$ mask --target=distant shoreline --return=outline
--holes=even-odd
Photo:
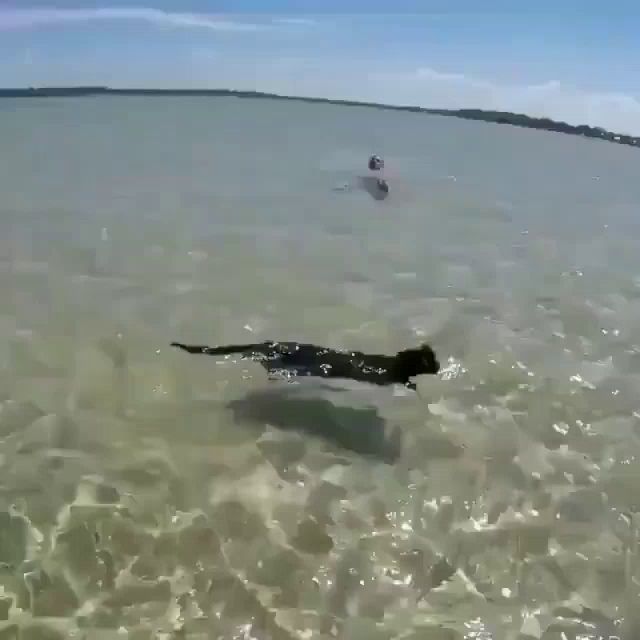
[[[601,128],[584,125],[575,126],[545,118],[535,118],[523,114],[475,109],[461,109],[457,110],[424,108],[412,106],[390,105],[379,103],[308,97],[289,96],[259,92],[222,89],[201,90],[145,89],[115,89],[107,87],[43,87],[16,89],[12,88],[0,89],[0,98],[39,98],[62,97],[86,97],[107,95],[118,96],[181,96],[228,97],[282,100],[373,108],[453,117],[562,133],[603,140],[623,145],[640,147],[640,137],[614,133]]]

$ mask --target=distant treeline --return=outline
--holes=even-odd
[[[182,96],[227,97],[262,99],[287,100],[348,106],[367,107],[389,110],[423,113],[467,119],[563,133],[604,140],[620,144],[640,147],[640,137],[612,133],[601,128],[584,125],[575,126],[545,118],[534,118],[523,114],[475,109],[463,109],[457,110],[424,108],[412,106],[399,106],[368,102],[307,97],[285,96],[268,93],[222,89],[201,90],[193,89],[114,89],[106,87],[42,87],[21,89],[0,89],[0,98],[36,98],[59,97],[76,97],[110,95],[117,96]]]

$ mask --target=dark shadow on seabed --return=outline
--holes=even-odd
[[[381,190],[378,184],[377,178],[370,176],[361,176],[358,178],[359,186],[367,192],[373,198],[378,201],[385,200],[389,195],[389,191]]]
[[[398,459],[401,450],[400,433],[397,429],[389,437],[385,430],[385,422],[374,408],[354,408],[337,406],[325,399],[301,396],[292,388],[276,388],[252,392],[242,398],[229,402],[226,407],[232,411],[235,420],[260,425],[270,424],[280,429],[307,433],[323,439],[332,444],[361,455],[369,455],[390,463]]]

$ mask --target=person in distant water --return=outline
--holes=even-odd
[[[384,160],[380,156],[373,154],[369,159],[368,167],[372,171],[378,171],[384,168]]]
[[[384,160],[378,155],[375,154],[369,157],[368,166],[369,170],[374,171],[380,171],[384,169]],[[377,178],[376,183],[378,188],[385,193],[389,193],[389,187],[387,181],[383,178]]]
[[[259,362],[272,377],[283,375],[288,378],[299,376],[310,376],[324,378],[342,378],[381,386],[401,384],[414,391],[417,386],[409,380],[414,377],[425,374],[435,375],[440,371],[440,365],[433,350],[426,344],[402,351],[393,356],[378,354],[367,354],[356,351],[336,350],[311,344],[266,341],[261,343],[212,347],[187,345],[175,342],[170,345],[193,354],[202,354],[216,356],[240,354],[242,359],[250,359]]]

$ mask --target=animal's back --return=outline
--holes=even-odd
[[[353,372],[354,366],[351,353],[333,350],[316,346],[311,344],[294,344],[290,346],[287,344],[280,347],[278,355],[269,363],[270,368],[283,368],[301,375],[327,377],[349,377]]]

